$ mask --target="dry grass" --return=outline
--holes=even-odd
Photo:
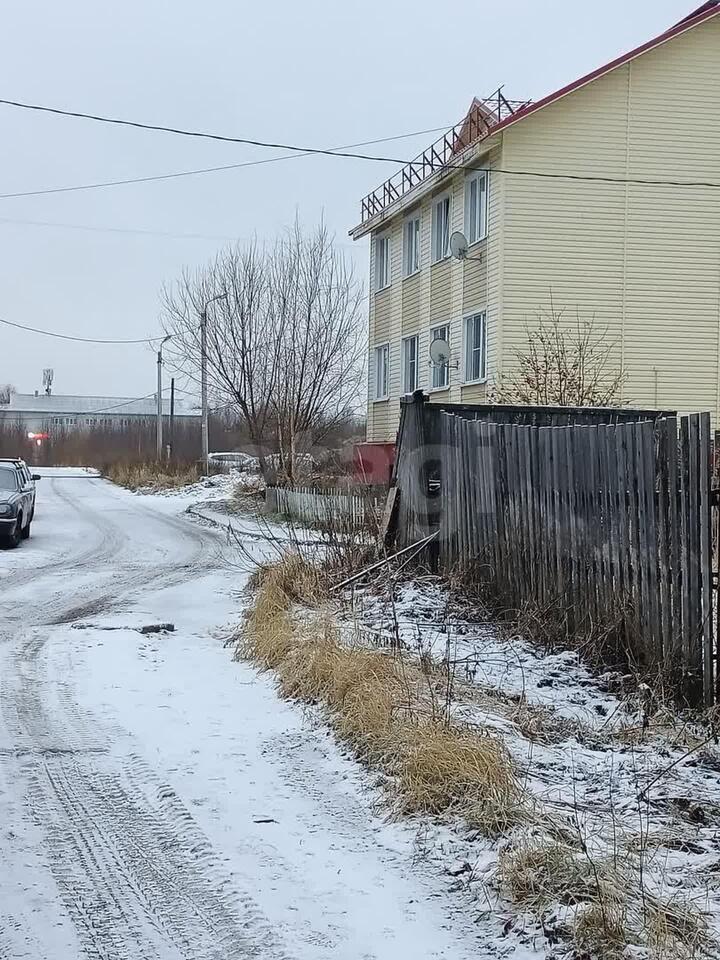
[[[701,955],[708,938],[704,916],[686,902],[664,900],[647,890],[639,867],[642,856],[631,845],[592,859],[573,821],[549,817],[533,805],[520,784],[512,761],[501,739],[482,730],[464,729],[450,723],[446,700],[448,678],[440,664],[422,666],[401,651],[370,649],[358,643],[348,643],[321,607],[325,594],[320,571],[292,553],[275,565],[261,569],[255,576],[256,598],[238,643],[238,654],[277,674],[283,696],[326,707],[336,732],[368,766],[382,774],[398,814],[454,815],[488,836],[497,837],[521,826],[536,832],[516,839],[501,853],[497,872],[500,887],[514,903],[542,917],[562,904],[574,915],[573,936],[577,947],[594,957],[621,958],[628,943],[650,949],[657,958],[689,958]],[[517,724],[531,726],[534,737],[548,736],[549,717],[524,716],[522,703],[505,704]],[[320,605],[320,610],[310,611],[308,605]]]
[[[557,904],[579,908],[575,914],[573,933],[576,944],[591,955],[612,960],[626,956],[626,946],[630,943],[651,948],[656,958],[690,958],[698,956],[708,941],[707,923],[702,915],[692,904],[679,900],[665,900],[644,889],[642,878],[638,873],[639,861],[627,851],[628,856],[592,859],[583,845],[545,836],[525,838],[510,846],[500,857],[499,878],[502,886],[513,901],[528,908],[540,917]]]
[[[521,841],[508,848],[500,857],[499,874],[500,881],[514,902],[525,905],[537,913],[554,904],[574,905],[596,901],[599,895],[599,883],[589,861],[581,856],[577,847],[555,839],[533,837]]]
[[[315,581],[304,571],[298,571],[295,559],[287,558],[279,566],[264,569],[257,578],[256,604],[247,618],[238,653],[278,673],[282,695],[327,707],[337,732],[367,764],[390,778],[397,809],[404,813],[440,814],[453,812],[489,835],[496,835],[522,819],[524,799],[508,753],[499,739],[481,732],[461,730],[449,724],[438,705],[438,693],[430,678],[398,653],[390,654],[343,643],[332,623],[321,615],[294,620],[290,608],[297,594],[317,596]]]
[[[675,960],[675,958],[693,958],[705,955],[710,942],[706,920],[698,910],[679,900],[667,901],[651,898],[646,905],[646,922],[649,942],[660,960]]]
[[[466,822],[492,836],[499,835],[518,823],[525,814],[523,799],[510,758],[503,745],[497,738],[431,722],[423,722],[405,726],[399,731],[400,754],[396,771],[401,809],[405,812],[437,814],[447,812],[459,814]]]
[[[620,960],[628,956],[626,949],[630,936],[627,925],[627,918],[624,906],[619,903],[607,903],[603,905],[598,902],[593,902],[584,907],[576,917],[573,930],[575,940],[578,946],[592,956],[609,960]]]
[[[288,551],[276,562],[258,566],[249,581],[249,586],[256,591],[256,607],[260,604],[269,605],[271,609],[280,608],[288,609],[294,602],[313,607],[327,599],[328,593],[326,579],[319,567],[295,551]]]
[[[103,474],[113,482],[134,491],[143,488],[149,488],[153,490],[176,489],[196,482],[200,475],[198,465],[194,463],[173,464],[152,462],[138,463],[128,463],[120,462],[107,465],[103,470]]]

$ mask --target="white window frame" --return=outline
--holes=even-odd
[[[376,235],[374,247],[374,288],[376,293],[386,289],[391,286],[392,281],[391,254],[391,236],[388,232]],[[382,279],[385,282],[380,283],[381,273],[379,269],[381,248],[385,250],[385,270]]]
[[[448,362],[442,366],[432,364],[431,371],[431,390],[445,390],[449,388],[450,382],[449,374],[450,368],[449,358]],[[447,323],[431,328],[430,333],[430,342],[440,339],[445,339],[450,345],[450,325]],[[439,383],[435,380],[443,380]]]
[[[463,322],[465,346],[464,352],[465,358],[465,384],[484,383],[487,379],[487,316],[485,311],[478,311],[465,317]],[[477,345],[474,341],[475,323],[478,318],[481,318],[482,325],[481,330],[481,344]],[[480,368],[477,376],[473,376],[473,362],[478,350],[480,358]]]
[[[402,372],[403,394],[409,394],[418,389],[419,383],[419,336],[416,334],[402,339]],[[410,355],[414,344],[414,357]]]
[[[385,342],[375,346],[373,355],[374,361],[374,369],[373,400],[378,401],[388,400],[389,394],[390,351],[390,342]],[[381,384],[380,370],[383,369],[382,383]]]
[[[405,219],[403,226],[403,276],[406,278],[414,275],[420,271],[420,263],[421,255],[420,246],[421,224],[421,216],[419,212]]]
[[[465,177],[465,208],[464,231],[470,246],[487,238],[488,230],[488,215],[489,179],[487,171],[479,171]],[[476,194],[478,208],[476,212],[478,224],[476,233],[471,229],[472,223],[472,213],[471,192],[473,183],[477,185]]]
[[[452,213],[452,201],[450,193],[446,193],[433,199],[432,208],[431,239],[431,261],[433,264],[441,262],[449,257],[450,253],[449,244],[449,240],[451,231]],[[438,207],[447,203],[447,216],[445,246],[443,252],[439,248],[439,238]]]

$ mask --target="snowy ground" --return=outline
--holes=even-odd
[[[629,677],[595,677],[572,651],[548,655],[521,638],[508,635],[463,607],[435,577],[399,585],[391,600],[386,586],[353,592],[350,620],[361,642],[382,644],[398,638],[410,653],[432,655],[436,661],[449,660],[457,681],[454,715],[456,722],[497,732],[508,747],[530,793],[549,817],[570,824],[597,858],[630,860],[629,851],[643,853],[632,866],[635,883],[673,902],[690,903],[706,915],[715,938],[720,942],[720,750],[710,725],[692,722],[646,699]],[[466,882],[466,892],[485,899],[497,863],[498,845],[458,844],[455,852],[475,867]],[[525,943],[542,944],[542,933],[530,919],[516,915],[509,924]],[[432,845],[447,835],[436,828],[428,839],[432,857]],[[502,899],[495,899],[494,908],[502,912]]]
[[[525,955],[487,942],[487,928],[476,926],[434,861],[419,862],[414,826],[386,823],[376,805],[377,796],[356,764],[345,758],[325,730],[299,709],[278,700],[271,680],[232,660],[221,639],[242,614],[244,585],[251,565],[229,549],[223,528],[191,521],[182,511],[208,496],[206,490],[175,497],[133,495],[82,471],[43,471],[32,540],[0,555],[0,958],[18,960],[231,960],[250,957],[320,960],[390,960]],[[175,623],[174,633],[142,635],[137,628],[162,620]],[[247,535],[260,553],[258,528]]]

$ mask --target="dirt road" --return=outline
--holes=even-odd
[[[249,957],[357,960],[478,956],[477,948],[449,918],[451,907],[435,868],[412,864],[412,828],[385,823],[374,811],[376,796],[355,764],[343,758],[324,729],[277,697],[270,680],[233,661],[220,636],[240,618],[247,569],[227,551],[222,534],[189,521],[178,498],[138,497],[77,471],[48,471],[38,486],[38,508],[32,539],[0,559],[0,958],[131,960],[232,960]],[[155,621],[174,621],[177,632],[144,637],[136,628]]]

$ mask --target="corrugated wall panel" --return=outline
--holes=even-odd
[[[577,313],[604,333],[617,365],[623,362],[628,375],[624,398],[629,403],[685,410],[709,409],[718,417],[718,387],[720,303],[720,189],[696,187],[660,186],[504,176],[504,369],[512,367],[512,352],[526,342],[525,326],[551,303],[573,323]],[[621,179],[718,180],[720,141],[720,22],[712,19],[505,130],[503,166],[512,169],[616,177]]]
[[[402,285],[402,334],[404,336],[417,331],[420,326],[420,296],[421,292],[420,279],[420,272],[404,279]]]

